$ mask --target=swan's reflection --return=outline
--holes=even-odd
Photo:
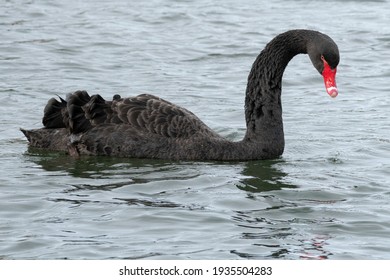
[[[301,230],[300,227],[307,227],[311,225],[320,225],[323,223],[328,223],[331,221],[318,219],[310,216],[305,217],[302,213],[311,210],[306,206],[302,207],[300,201],[296,199],[295,195],[297,186],[288,182],[290,179],[288,174],[283,171],[284,160],[278,160],[245,162],[242,173],[244,176],[236,187],[247,192],[247,198],[260,202],[258,208],[241,210],[235,210],[232,219],[241,230],[240,238],[251,242],[251,246],[231,250],[231,253],[245,259],[257,259],[261,258],[274,259],[326,259],[333,254],[326,249],[327,241],[330,237],[323,235],[320,236]]]
[[[177,215],[184,214],[190,215],[195,221],[184,221],[194,225],[205,217],[223,217],[223,225],[230,229],[233,224],[233,231],[230,238],[235,238],[237,246],[230,244],[229,251],[233,256],[248,259],[270,258],[268,259],[327,258],[331,253],[326,250],[327,237],[320,237],[300,229],[301,225],[308,228],[312,225],[319,225],[324,222],[313,217],[305,217],[299,200],[291,198],[291,191],[297,190],[297,186],[289,183],[289,175],[283,171],[284,160],[241,162],[179,162],[101,157],[83,157],[78,159],[56,153],[29,151],[25,156],[44,170],[60,176],[62,184],[67,185],[61,193],[56,192],[49,200],[74,206],[96,204],[122,207],[126,205],[135,210],[142,216],[142,210],[147,208],[149,212],[156,208],[156,213],[165,209]],[[230,204],[232,192],[237,203]],[[203,227],[214,229],[214,225],[202,224]],[[144,223],[147,228],[148,224],[147,217]]]
[[[244,163],[244,168],[242,174],[246,177],[240,181],[240,184],[236,185],[239,189],[254,193],[271,191],[280,190],[284,188],[296,188],[296,186],[291,184],[286,183],[284,179],[288,174],[285,173],[278,168],[278,166],[281,162],[281,160],[265,160],[263,161],[252,161]]]
[[[240,190],[253,193],[279,190],[285,188],[295,188],[296,186],[286,183],[284,178],[288,175],[279,169],[280,160],[239,162],[178,162],[162,160],[141,159],[105,157],[91,157],[87,156],[79,158],[75,158],[61,153],[44,151],[34,148],[29,148],[27,153],[25,154],[29,161],[33,162],[40,166],[43,170],[51,172],[63,172],[75,178],[94,179],[118,179],[122,176],[127,184],[130,178],[135,183],[143,183],[153,179],[180,179],[184,180],[199,175],[200,172],[204,171],[206,175],[212,174],[209,168],[221,169],[221,174],[227,169],[233,169],[236,174],[224,174],[224,176],[231,176],[239,179],[236,185]],[[178,177],[176,170],[193,169],[193,172],[180,172]],[[123,186],[119,183],[118,187]]]
[[[85,156],[77,158],[57,152],[50,152],[35,148],[29,147],[27,152],[25,154],[28,160],[33,162],[40,166],[44,171],[58,171],[65,172],[72,177],[89,179],[87,178],[107,178],[113,175],[117,175],[119,171],[123,171],[123,175],[130,173],[140,173],[140,167],[144,169],[141,171],[147,172],[148,167],[154,167],[158,168],[166,165],[170,163],[162,160],[155,160],[133,159],[98,156]]]

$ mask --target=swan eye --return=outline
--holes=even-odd
[[[321,60],[324,61],[325,61],[325,59],[323,55],[321,55]]]

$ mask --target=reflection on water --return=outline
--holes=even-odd
[[[295,188],[296,186],[286,183],[284,183],[284,178],[287,174],[279,170],[278,165],[281,162],[278,160],[267,160],[261,161],[246,162],[242,174],[246,176],[246,178],[241,180],[237,187],[242,190],[250,192],[265,192],[270,191],[279,190],[283,188]]]
[[[333,221],[322,219],[298,218],[294,211],[303,213],[311,210],[299,202],[280,197],[276,192],[298,188],[286,181],[288,174],[280,170],[279,166],[283,160],[228,163],[214,162],[175,162],[159,160],[94,157],[73,158],[66,155],[30,150],[25,156],[44,170],[49,172],[69,175],[77,180],[64,182],[68,187],[47,200],[61,204],[66,204],[70,207],[94,208],[98,207],[119,209],[123,207],[136,210],[136,217],[145,216],[142,220],[143,226],[153,228],[159,225],[163,228],[167,227],[167,223],[162,223],[158,216],[161,211],[169,210],[171,215],[178,211],[178,217],[192,217],[189,221],[180,219],[171,226],[180,228],[181,223],[190,223],[187,229],[192,230],[197,226],[214,228],[213,223],[203,221],[198,224],[204,215],[211,211],[229,216],[226,222],[234,224],[232,231],[237,236],[238,244],[232,244],[229,253],[240,258],[252,259],[265,258],[287,258],[324,259],[331,255],[326,249],[329,236],[307,234],[303,229],[314,225],[330,223]],[[167,254],[160,251],[157,245],[156,250],[145,255],[162,258]],[[98,220],[110,221],[111,214],[105,213]],[[210,180],[221,183],[210,188],[207,184]],[[152,219],[147,215],[152,209],[156,216]],[[250,244],[243,247],[239,244],[243,242]],[[102,239],[95,244],[105,243]],[[135,218],[129,217],[129,223]],[[81,178],[83,183],[76,183]],[[190,221],[195,218],[195,225]]]
[[[311,224],[316,225],[322,223],[317,220],[304,220],[276,218],[270,218],[266,211],[270,210],[275,212],[275,209],[269,209],[264,211],[237,211],[233,218],[242,229],[241,239],[251,240],[253,247],[250,251],[242,252],[239,249],[233,252],[241,257],[257,259],[259,258],[286,259],[292,258],[311,259],[326,259],[333,254],[326,248],[327,240],[332,237],[328,235],[310,235],[299,230],[297,232],[297,227],[305,227]]]
[[[70,211],[64,215],[55,212],[39,219],[43,222],[58,225],[63,228],[60,234],[56,233],[68,245],[80,246],[93,236],[97,236],[93,244],[97,248],[111,243],[112,230],[122,232],[120,239],[122,244],[131,244],[138,250],[117,257],[130,258],[177,258],[182,255],[192,254],[196,259],[211,255],[210,251],[217,247],[219,251],[214,253],[222,258],[273,259],[326,259],[338,254],[333,243],[338,242],[333,233],[334,229],[345,229],[338,212],[333,213],[334,208],[343,208],[347,202],[345,195],[336,193],[328,189],[305,189],[290,183],[292,175],[285,171],[286,162],[282,159],[278,160],[228,163],[220,162],[176,162],[157,160],[96,157],[73,158],[63,154],[29,150],[23,157],[33,163],[49,177],[58,178],[58,185],[64,186],[44,196],[47,202],[54,203]],[[147,251],[140,248],[145,246],[144,239],[148,242],[155,240],[154,246],[149,246]],[[172,248],[171,243],[178,238],[184,245]],[[89,228],[100,231],[105,234],[91,235]],[[194,232],[201,232],[204,237],[200,239],[194,237]],[[80,226],[74,215],[83,217]],[[165,240],[160,240],[160,232],[164,232]],[[341,169],[344,164],[337,163],[337,167]],[[218,229],[222,228],[228,229],[222,232]],[[69,231],[68,226],[76,228]],[[356,219],[354,214],[349,219]]]
[[[97,157],[83,156],[79,158],[72,157],[68,155],[55,152],[49,152],[34,148],[29,147],[27,155],[29,159],[37,164],[47,171],[65,171],[71,176],[79,178],[105,178],[113,176],[117,174],[117,172],[130,172],[131,174],[144,173],[148,171],[155,172],[155,168],[162,168],[170,164],[167,161],[119,158],[105,157]]]
[[[106,189],[120,187],[131,184],[143,184],[151,181],[195,178],[198,174],[181,173],[177,174],[177,170],[198,165],[202,166],[207,165],[215,167],[222,166],[239,166],[241,170],[238,177],[242,178],[236,185],[238,189],[248,192],[263,192],[279,190],[283,188],[296,188],[296,186],[284,182],[284,177],[288,175],[278,168],[281,160],[252,161],[232,163],[230,162],[198,162],[193,163],[168,161],[164,160],[138,159],[102,157],[92,157],[86,156],[79,158],[75,158],[59,153],[53,153],[32,148],[29,148],[27,155],[29,159],[37,164],[47,171],[57,171],[66,172],[73,177],[84,178],[115,178],[116,175],[127,176],[126,181],[119,183],[96,186],[82,185],[86,188],[90,187]]]

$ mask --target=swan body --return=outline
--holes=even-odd
[[[148,94],[142,94],[135,97],[123,98],[115,94],[111,100],[105,100],[99,95],[90,95],[85,91],[77,91],[60,100],[50,99],[44,110],[43,128],[29,130],[21,129],[29,141],[30,146],[56,151],[63,151],[75,156],[84,155],[101,155],[122,157],[196,160],[243,160],[270,159],[279,157],[284,151],[284,140],[281,98],[281,89],[283,72],[290,60],[299,53],[308,53],[313,65],[323,77],[328,94],[334,98],[338,93],[335,81],[336,68],[339,62],[339,54],[337,46],[331,38],[319,32],[310,30],[290,30],[275,37],[257,57],[249,74],[245,100],[245,114],[247,130],[243,140],[235,142],[230,141],[217,134],[190,111],[158,97]]]

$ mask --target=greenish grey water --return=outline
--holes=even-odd
[[[94,259],[140,258],[171,259],[390,259],[390,187],[389,62],[390,56],[389,1],[328,1],[325,6],[319,1],[225,1],[221,3],[206,1],[31,1],[14,0],[4,2],[0,8],[0,186],[0,257],[4,259]],[[246,81],[252,62],[264,45],[278,33],[295,28],[317,29],[330,35],[339,45],[341,56],[337,79],[340,94],[335,100],[327,97],[322,80],[306,56],[298,56],[288,65],[283,82],[283,103],[286,146],[284,155],[279,160],[246,162],[181,162],[95,157],[71,158],[65,155],[28,149],[26,142],[18,128],[40,128],[43,108],[50,97],[80,89],[110,97],[116,93],[127,96],[148,92],[165,98],[189,109],[215,130],[231,139],[240,139],[245,133],[243,104]]]

